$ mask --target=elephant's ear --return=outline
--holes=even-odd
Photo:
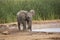
[[[34,10],[30,10],[30,13],[34,16],[35,15],[35,11]]]
[[[19,15],[24,15],[28,13],[28,11],[22,10],[21,10],[16,14]]]

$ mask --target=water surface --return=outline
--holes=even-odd
[[[44,28],[40,29],[34,29],[31,31],[36,32],[60,32],[60,28]]]

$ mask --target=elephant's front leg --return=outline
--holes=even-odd
[[[23,21],[23,31],[26,31],[26,21]]]
[[[27,22],[28,26],[28,30],[29,28],[31,32],[32,30],[32,20],[28,20]]]
[[[20,26],[20,22],[18,22],[18,26],[19,32],[21,30]]]

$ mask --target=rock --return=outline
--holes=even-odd
[[[9,31],[6,31],[2,32],[2,34],[7,35],[9,34]]]

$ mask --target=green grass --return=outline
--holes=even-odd
[[[19,10],[28,10],[28,11],[32,9],[34,9],[36,13],[36,14],[33,18],[33,20],[49,20],[60,19],[60,0],[0,0],[0,23],[14,22],[16,21],[16,15]]]

